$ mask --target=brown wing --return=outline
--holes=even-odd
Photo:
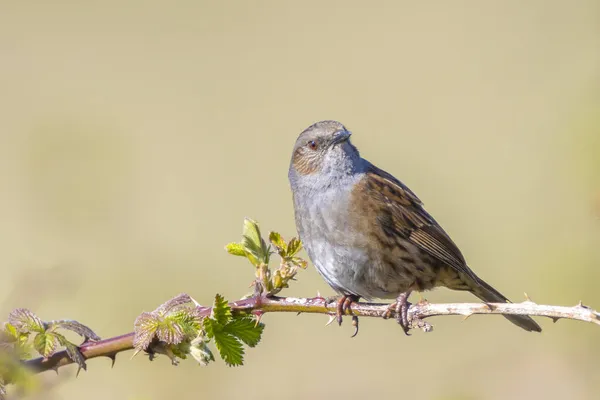
[[[375,214],[387,236],[399,235],[413,243],[431,256],[465,274],[478,282],[477,276],[471,271],[459,249],[441,227],[425,210],[421,201],[411,190],[390,174],[376,167],[371,164],[363,181],[365,188],[363,201],[370,203],[369,207]]]

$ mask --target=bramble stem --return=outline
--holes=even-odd
[[[409,320],[413,321],[413,325],[426,331],[431,330],[431,325],[421,320],[429,317],[447,315],[461,315],[466,317],[476,314],[489,314],[522,315],[546,317],[556,320],[561,319],[569,319],[589,322],[600,325],[600,313],[580,304],[571,307],[544,305],[539,305],[529,300],[519,303],[461,303],[435,304],[424,302],[413,304],[408,311]],[[336,303],[327,304],[323,297],[307,298],[273,297],[268,298],[256,296],[249,298],[229,303],[234,315],[241,315],[286,312],[325,314],[334,315],[336,311]],[[134,332],[95,342],[88,342],[81,345],[80,350],[85,358],[108,357],[113,359],[118,353],[133,349],[133,342]],[[42,357],[25,361],[25,365],[37,373],[49,370],[56,370],[60,367],[74,363],[64,351],[59,351],[47,359]],[[364,317],[381,317],[388,309],[389,304],[375,303],[359,303],[352,303],[351,310],[353,315]],[[198,309],[201,315],[209,316],[211,311],[211,307],[202,307]],[[396,316],[394,310],[390,310],[392,317]]]

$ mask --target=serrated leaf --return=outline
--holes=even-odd
[[[220,294],[216,294],[211,313],[211,317],[219,324],[224,326],[231,318],[231,309],[229,306],[227,301]]]
[[[52,332],[42,332],[37,334],[34,338],[33,344],[36,351],[41,355],[46,358],[50,357],[55,351],[58,345],[58,339],[56,335]]]
[[[137,351],[146,350],[154,338],[158,329],[160,322],[159,317],[149,312],[145,312],[136,318],[134,325],[134,334],[133,345]]]
[[[196,311],[196,309],[183,309],[185,310],[180,310],[168,316],[180,325],[185,336],[191,339],[192,338],[197,336],[202,326],[201,324],[202,318]]]
[[[302,248],[302,244],[300,240],[299,239],[294,237],[295,238],[292,238],[288,244],[286,255],[288,257],[292,257],[296,255],[301,249]]]
[[[181,343],[185,336],[184,335],[182,327],[175,321],[170,318],[166,318],[159,322],[156,332],[156,335],[158,339],[168,344],[177,344]]]
[[[277,232],[270,232],[269,237],[270,242],[279,249],[281,249],[284,254],[286,253],[287,249],[287,245],[280,234]]]
[[[8,318],[8,322],[16,328],[20,332],[45,332],[45,327],[43,321],[37,317],[34,313],[27,309],[23,308],[19,308],[14,310],[10,313]]]
[[[221,327],[218,324],[215,320],[210,318],[206,318],[203,322],[203,328],[206,333],[206,336],[211,339],[214,338],[215,332],[216,331],[220,330]]]
[[[60,328],[72,331],[87,339],[98,341],[102,339],[93,331],[88,327],[74,320],[56,320],[48,323],[48,329],[53,329]]]
[[[77,375],[80,369],[87,370],[87,366],[85,360],[85,358],[77,346],[70,342],[66,341],[63,345],[64,345],[68,355],[71,360],[78,365],[78,370]]]
[[[238,366],[243,364],[243,360],[244,350],[241,342],[232,335],[224,332],[221,332],[214,336],[214,343],[222,358],[228,366]]]
[[[236,337],[250,347],[255,347],[260,341],[262,333],[264,329],[264,324],[261,323],[257,324],[255,319],[251,317],[244,317],[234,319],[224,326],[223,331],[231,334]]]
[[[229,244],[225,246],[226,251],[230,254],[237,256],[241,256],[246,257],[246,251],[241,243],[229,243]]]

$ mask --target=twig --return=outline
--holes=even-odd
[[[434,316],[453,315],[460,315],[468,317],[474,314],[489,314],[522,315],[546,317],[553,319],[555,323],[559,319],[568,319],[589,322],[600,325],[600,313],[580,303],[572,307],[544,305],[539,305],[529,300],[519,303],[468,303],[434,304],[426,302],[422,302],[412,305],[409,310],[409,318],[413,324],[413,328],[419,328],[427,331],[431,331],[431,325],[422,320]],[[283,312],[329,314],[334,314],[336,310],[336,304],[327,304],[323,297],[307,298],[274,297],[268,298],[258,296],[230,303],[233,314],[240,315],[261,314],[275,312]],[[134,333],[129,333],[124,335],[95,342],[88,342],[81,345],[80,350],[85,359],[100,357],[109,357],[114,361],[116,354],[122,352],[133,349],[133,341]],[[51,370],[56,370],[60,367],[73,363],[65,351],[60,351],[46,359],[42,357],[26,361],[25,365],[36,373]],[[351,309],[353,315],[364,317],[381,317],[388,309],[389,304],[373,303],[353,303]],[[209,316],[211,311],[211,307],[199,307],[200,315]],[[391,309],[391,317],[396,315]]]

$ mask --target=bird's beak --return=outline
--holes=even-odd
[[[345,131],[339,131],[335,133],[332,141],[331,145],[336,145],[343,142],[347,141],[350,137],[351,136],[351,132],[347,131],[343,130]]]

